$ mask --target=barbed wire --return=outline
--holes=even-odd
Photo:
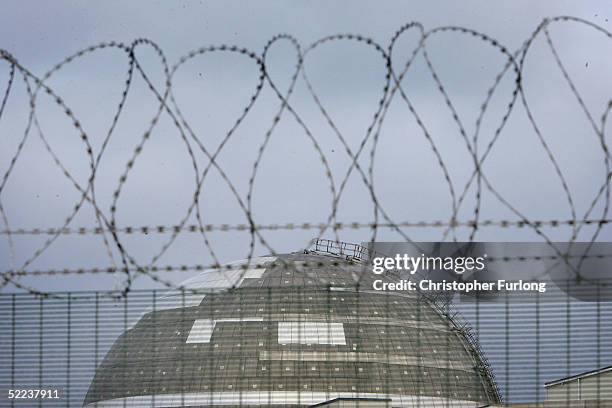
[[[9,285],[43,297],[51,294],[20,282],[20,276],[79,275],[94,273],[121,273],[123,277],[121,293],[128,293],[136,278],[145,276],[170,288],[181,287],[159,277],[161,272],[196,271],[211,268],[226,271],[213,247],[209,231],[238,231],[248,235],[247,266],[252,261],[257,245],[274,256],[277,252],[261,232],[280,230],[314,230],[316,239],[329,234],[338,242],[342,229],[369,230],[368,242],[375,242],[381,229],[391,229],[409,243],[415,242],[405,229],[416,228],[443,228],[442,240],[458,241],[457,229],[468,229],[470,242],[483,227],[531,229],[543,242],[555,247],[545,228],[570,227],[572,232],[570,242],[576,242],[584,226],[595,226],[588,241],[593,245],[610,220],[610,154],[605,131],[612,102],[608,104],[598,123],[565,66],[549,30],[555,24],[576,24],[594,30],[609,40],[612,36],[606,29],[586,20],[567,15],[543,20],[515,51],[491,36],[465,27],[445,26],[428,30],[416,21],[400,27],[386,45],[359,34],[341,34],[326,36],[305,47],[289,34],[281,34],[269,39],[261,53],[238,46],[226,45],[208,46],[195,49],[171,64],[160,46],[148,39],[137,39],[131,43],[105,42],[81,50],[65,58],[41,76],[35,75],[6,50],[0,50],[0,59],[9,65],[6,87],[0,102],[0,122],[6,114],[5,109],[18,82],[23,83],[29,102],[26,125],[0,183],[0,235],[6,237],[11,265],[2,272],[0,290]],[[568,169],[562,167],[549,145],[532,110],[524,84],[525,65],[535,40],[542,35],[554,61],[598,140],[603,156],[605,176],[587,210],[580,215],[567,181]],[[394,102],[405,108],[433,153],[443,178],[452,211],[448,219],[432,221],[394,221],[376,190],[374,166],[383,126]],[[320,161],[330,196],[330,210],[323,222],[259,223],[252,205],[260,167],[280,121],[285,118],[296,124],[311,144]],[[193,199],[177,224],[171,225],[124,226],[117,221],[117,213],[122,204],[127,181],[162,118],[169,119],[185,148],[194,176]],[[553,168],[564,195],[572,216],[568,219],[533,219],[505,197],[483,171],[484,165],[517,106],[524,108],[530,126]],[[257,73],[257,80],[244,106],[215,149],[206,144],[184,115],[174,93],[174,77],[188,62],[201,57],[221,53],[235,55],[247,61]],[[309,58],[318,49],[338,43],[353,43],[375,52],[384,74],[376,107],[356,148],[349,146],[349,138],[333,118],[308,74]],[[77,200],[61,225],[48,228],[14,228],[4,205],[6,188],[19,160],[23,160],[26,143],[30,137],[38,137],[55,165],[78,194]],[[103,50],[115,50],[126,58],[124,82],[111,122],[97,151],[93,147],[93,137],[84,127],[72,108],[49,83],[54,76],[75,61]],[[467,37],[495,51],[503,60],[502,69],[496,74],[480,106],[473,133],[469,132],[428,51],[428,44],[434,38],[444,34]],[[454,183],[448,163],[440,152],[440,142],[435,140],[403,82],[418,56],[424,58],[426,68],[441,96],[472,162],[469,180],[461,187]],[[141,79],[156,102],[156,107],[116,182],[108,210],[101,206],[96,181],[100,179],[99,168],[124,111],[136,77]],[[219,161],[219,156],[253,110],[264,91],[271,91],[278,107],[266,128],[249,176],[247,193],[243,196]],[[32,265],[62,237],[68,235],[100,235],[110,266],[99,268],[33,270]],[[58,155],[39,120],[37,111],[41,94],[48,96],[70,122],[87,160],[88,174],[84,183]],[[316,107],[351,161],[345,173],[333,173],[330,159],[324,151],[319,137],[292,100],[297,84],[304,84]],[[211,174],[219,175],[246,219],[244,224],[210,224],[201,207],[201,195]],[[199,233],[204,248],[213,262],[208,266],[159,266],[158,262],[175,244],[181,233]],[[343,222],[338,217],[338,209],[352,174],[362,182],[372,203],[373,213],[353,222]],[[269,52],[280,43],[287,43],[295,54],[289,82],[282,88],[268,69]],[[479,147],[483,121],[498,90],[506,77],[513,85],[486,147]],[[156,234],[167,236],[164,244],[146,262],[140,261],[126,248],[125,235]],[[45,236],[45,240],[22,262],[16,264],[14,236]],[[514,215],[515,219],[482,219],[484,192],[492,195],[500,205]],[[164,80],[162,85],[155,85],[137,53],[148,49],[159,62]],[[397,43],[410,33],[417,34],[418,40],[398,70]],[[93,226],[73,226],[77,216],[85,207],[93,210]],[[475,197],[470,220],[457,220],[471,190]],[[579,274],[582,260],[604,256],[586,251],[575,271]],[[369,164],[364,167],[361,158],[369,156]],[[555,257],[568,258],[559,252]]]
[[[253,263],[230,264],[190,265],[167,265],[153,266],[147,269],[151,272],[191,272],[196,271],[200,272],[205,271],[211,272],[222,271],[243,271],[252,268],[259,268],[274,269],[276,268],[287,269],[287,265],[283,263],[268,263],[264,264],[255,262]],[[94,268],[60,269],[18,271],[9,270],[2,272],[7,275],[18,276],[66,275],[99,274],[110,274],[118,272],[138,272],[139,268],[131,268],[127,271],[112,267],[92,267]],[[515,256],[487,257],[488,263],[503,262],[514,262],[547,261],[545,260],[555,261],[561,259],[555,255],[534,255],[532,256]],[[301,261],[299,266],[304,268],[321,267],[341,267],[347,264],[343,261],[329,262],[315,262]],[[607,259],[612,258],[612,254],[596,254],[589,254],[589,259]],[[571,259],[581,259],[583,255],[568,255],[564,258]]]
[[[532,225],[536,227],[555,227],[583,225],[602,225],[609,224],[612,220],[608,219],[564,220],[524,220],[520,221],[504,220],[495,220],[491,219],[478,222],[474,220],[449,222],[445,221],[408,221],[393,223],[380,223],[342,222],[334,223],[331,227],[338,230],[347,229],[366,229],[399,227],[412,228],[432,228],[461,227],[478,228],[483,227],[524,228]],[[177,225],[171,226],[162,225],[154,226],[126,226],[112,229],[80,227],[57,229],[53,228],[41,229],[37,228],[31,229],[0,230],[0,235],[86,235],[91,234],[98,235],[110,232],[129,234],[161,234],[187,232],[193,233],[219,231],[224,232],[249,230],[252,226],[245,224],[206,224],[202,226],[195,224],[181,226]],[[297,223],[254,225],[257,230],[304,230],[321,229],[328,225],[327,223]]]

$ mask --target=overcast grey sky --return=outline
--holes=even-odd
[[[417,20],[428,30],[443,26],[462,26],[487,34],[511,51],[518,50],[544,18],[565,15],[579,17],[612,31],[610,1],[304,1],[99,1],[3,1],[0,13],[0,48],[10,52],[27,70],[40,77],[68,55],[101,42],[130,42],[144,37],[158,44],[171,66],[192,50],[208,45],[239,45],[261,55],[265,45],[276,33],[291,33],[304,47],[325,36],[337,33],[360,33],[386,48],[393,34],[404,24]],[[523,69],[523,85],[532,113],[564,176],[578,217],[582,219],[605,181],[606,169],[600,142],[559,69],[543,34],[532,44]],[[448,221],[453,211],[448,187],[431,147],[406,105],[397,96],[390,106],[376,150],[374,181],[378,201],[394,222]],[[252,214],[257,224],[326,222],[331,210],[330,187],[318,153],[294,118],[283,115],[266,148],[253,189]],[[176,225],[186,214],[194,193],[194,170],[184,143],[167,115],[163,114],[129,175],[116,211],[118,227]],[[570,220],[573,215],[559,178],[519,102],[482,168],[488,179],[510,204],[531,220]],[[304,67],[319,98],[353,150],[364,137],[383,91],[386,71],[383,59],[371,47],[348,40],[323,44],[307,56]],[[246,57],[218,53],[189,60],[173,77],[173,96],[197,138],[213,151],[248,103],[260,75],[256,65]],[[38,132],[31,130],[0,198],[10,229],[59,228],[81,196],[48,154]],[[68,64],[46,82],[75,113],[97,155],[120,100],[128,68],[127,54],[116,49],[99,51]],[[442,32],[427,39],[427,53],[471,138],[481,104],[505,62],[501,53],[471,36]],[[598,124],[612,93],[612,43],[601,33],[574,22],[550,25],[550,35],[591,116]],[[458,195],[474,170],[472,160],[421,53],[417,56],[402,85],[440,152]],[[141,76],[136,72],[124,109],[96,172],[96,199],[105,216],[110,217],[113,190],[159,104]],[[253,108],[217,158],[241,198],[246,201],[254,160],[281,102],[266,84]],[[111,260],[100,235],[62,235],[25,269],[104,268],[120,261],[119,253],[113,246]],[[51,147],[73,177],[84,186],[89,176],[89,163],[79,136],[51,98],[41,94],[37,101],[37,119]],[[307,125],[327,159],[337,188],[352,161],[314,102],[301,77],[289,102]],[[4,175],[23,137],[30,109],[23,79],[17,75],[0,124],[0,174]],[[217,170],[208,174],[200,196],[200,207],[205,224],[245,224],[246,217]],[[358,174],[353,173],[338,204],[337,222],[372,222],[374,205]],[[181,233],[155,265],[209,265],[214,261],[199,233]],[[480,131],[478,147],[481,153],[491,139],[512,97],[514,78],[510,70],[502,79],[491,100]],[[49,237],[45,235],[13,236],[13,254],[6,235],[0,235],[0,271],[22,267]],[[113,276],[23,278],[19,281],[40,290],[111,289],[116,283]],[[250,249],[247,231],[209,233],[210,243],[221,263],[244,258]],[[141,265],[148,265],[168,241],[169,234],[120,235],[125,250]],[[283,93],[297,63],[294,49],[281,40],[270,51],[266,69]],[[262,231],[262,235],[277,252],[302,250],[317,230],[288,231]],[[481,241],[542,241],[532,229],[485,227],[474,238]],[[139,63],[155,87],[163,91],[163,71],[158,56],[145,45],[136,51]],[[480,207],[482,219],[515,220],[519,218],[486,190]],[[403,228],[404,233],[414,240],[435,241],[443,237],[444,228]],[[418,38],[410,33],[399,42],[394,57],[396,70],[407,59]],[[86,202],[69,227],[97,227],[92,208]],[[464,221],[472,219],[476,192],[472,185],[456,218]],[[340,239],[359,243],[370,238],[369,228],[339,230]],[[573,235],[570,227],[542,228],[551,240],[567,240]],[[378,230],[378,240],[396,241],[403,238],[391,228]],[[4,92],[10,66],[0,62],[0,96]],[[370,140],[358,162],[368,169],[372,144]],[[162,276],[178,283],[194,273],[178,272]],[[134,283],[135,288],[160,287],[143,277]],[[591,217],[602,217],[605,205],[600,197]],[[192,143],[201,170],[209,163]],[[594,227],[583,228],[578,239],[590,240]],[[597,237],[604,242],[612,238],[609,225]],[[483,338],[485,348],[496,349],[498,340]],[[457,239],[467,239],[470,229],[457,229]],[[258,244],[255,256],[270,252]],[[523,375],[523,360],[518,360],[519,377]],[[186,224],[198,221],[192,213]],[[9,285],[4,292],[17,290]]]
[[[394,32],[406,22],[420,21],[426,30],[447,25],[463,26],[490,35],[510,50],[517,50],[544,18],[570,14],[610,29],[610,7],[606,1],[503,1],[351,2],[346,1],[142,2],[11,2],[4,2],[0,28],[2,47],[35,75],[42,75],[68,55],[99,42],[117,41],[129,44],[138,37],[152,40],[162,49],[171,65],[194,48],[223,44],[243,46],[260,55],[267,41],[280,32],[291,34],[305,47],[323,36],[338,33],[360,33],[386,48]],[[567,181],[578,217],[583,217],[605,180],[605,165],[600,143],[556,64],[542,34],[530,49],[523,73],[525,93],[538,124]],[[452,208],[449,190],[430,146],[406,105],[395,97],[382,129],[376,153],[374,182],[379,203],[395,222],[449,220]],[[256,178],[252,204],[255,223],[324,222],[330,214],[332,197],[322,164],[311,142],[291,115],[284,115],[271,137]],[[167,115],[163,115],[128,178],[118,203],[117,226],[176,225],[185,215],[194,193],[194,171],[184,143]],[[371,48],[347,40],[322,45],[307,56],[304,67],[318,96],[353,150],[362,141],[382,93],[386,72],[383,59]],[[531,220],[571,219],[572,213],[561,184],[521,105],[516,107],[482,169],[504,198]],[[245,106],[255,88],[259,73],[256,65],[247,58],[219,53],[193,59],[181,67],[173,79],[173,94],[191,128],[208,149],[214,150]],[[0,197],[11,229],[60,227],[80,196],[52,160],[36,131],[32,131]],[[46,82],[72,109],[98,152],[120,99],[128,67],[127,54],[117,50],[103,50],[71,62]],[[469,135],[473,135],[476,118],[487,91],[506,62],[501,53],[482,42],[461,34],[439,33],[428,40],[427,51]],[[610,42],[597,31],[572,22],[549,27],[558,52],[597,123],[605,110],[612,88]],[[458,196],[473,170],[472,160],[421,54],[416,59],[402,84],[440,151]],[[96,199],[107,217],[119,177],[159,104],[137,73],[124,109],[96,174]],[[257,152],[281,102],[266,85],[255,105],[217,159],[244,201]],[[49,97],[41,96],[37,102],[37,119],[56,154],[80,183],[86,184],[89,164],[83,145],[69,122]],[[30,265],[30,269],[101,267],[111,264],[100,236],[62,236]],[[301,115],[329,162],[336,187],[341,183],[351,161],[299,78],[290,105]],[[29,110],[23,80],[17,77],[0,124],[0,171],[4,174],[22,138]],[[205,224],[245,224],[247,218],[218,172],[212,170],[199,198]],[[338,222],[372,222],[373,200],[354,171],[338,204]],[[214,261],[199,234],[183,233],[158,261],[156,265],[209,264]],[[486,148],[512,96],[514,76],[511,71],[504,76],[491,101],[480,132],[479,150]],[[0,236],[0,269],[22,266],[48,236],[14,236],[14,260],[10,255],[8,238]],[[243,258],[250,248],[247,232],[210,232],[210,242],[221,262]],[[295,51],[285,41],[270,49],[267,71],[284,93],[296,63]],[[127,252],[142,264],[148,264],[167,241],[170,235],[138,234],[121,238]],[[262,231],[271,246],[279,252],[303,249],[317,231]],[[23,280],[41,289],[111,288],[112,278],[95,278]],[[531,229],[489,227],[479,230],[476,240],[542,240]],[[163,91],[162,65],[150,48],[142,47],[135,54],[151,81]],[[516,216],[485,190],[480,211],[484,219],[517,220]],[[416,35],[409,34],[399,42],[393,58],[399,68],[416,44]],[[403,231],[414,240],[439,240],[442,228],[407,228]],[[86,203],[69,226],[96,227],[93,209]],[[341,239],[359,243],[370,238],[370,229],[340,230]],[[476,192],[472,185],[457,218],[471,220]],[[571,237],[571,228],[544,229],[553,241]],[[380,229],[378,239],[391,241],[402,238],[392,229]],[[367,170],[371,145],[369,141],[359,161]],[[595,206],[594,218],[602,216],[603,198]],[[8,78],[8,64],[0,64],[0,78]],[[198,164],[203,168],[208,164],[201,151],[197,151]],[[469,237],[470,229],[457,230],[459,240]],[[168,278],[177,282],[189,276],[178,272]],[[584,228],[580,239],[589,239],[594,229]],[[142,278],[135,287],[150,287],[154,283]],[[604,229],[598,239],[610,239],[609,229]],[[255,255],[269,252],[258,246]],[[197,222],[192,213],[187,224]]]

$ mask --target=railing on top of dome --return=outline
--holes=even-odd
[[[344,257],[348,260],[354,260],[362,262],[367,262],[375,256],[377,256],[375,252],[361,245],[357,244],[340,241],[335,241],[326,239],[316,238],[311,245],[311,246],[315,252],[330,254],[336,256]]]
[[[375,257],[389,257],[389,255],[379,251],[375,251],[362,245],[341,241],[335,241],[321,238],[317,238],[312,240],[309,248],[316,253],[324,253],[344,258],[348,260],[352,260],[364,263],[367,263]],[[401,272],[394,270],[389,270],[388,274],[398,279],[402,278]],[[412,275],[423,279],[427,277],[421,270]]]

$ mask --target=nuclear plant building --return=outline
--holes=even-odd
[[[369,254],[366,248],[357,245],[318,240],[309,251],[256,258],[231,264],[226,268],[207,270],[184,283],[185,291],[169,293],[153,302],[150,309],[117,339],[97,370],[84,401],[84,407],[153,407],[272,406],[276,407],[335,406],[451,407],[477,407],[500,402],[500,396],[487,362],[465,323],[459,323],[442,303],[418,293],[373,291],[371,283],[376,279],[393,280],[392,276],[372,274],[367,265]]]

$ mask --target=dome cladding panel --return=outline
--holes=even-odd
[[[183,301],[179,306],[148,312],[117,340],[99,367],[86,398],[85,405],[101,401],[130,401],[139,396],[178,395],[209,396],[210,405],[237,405],[216,397],[239,393],[245,406],[247,397],[254,393],[289,396],[293,393],[324,396],[323,400],[351,394],[386,395],[435,401],[491,402],[494,394],[489,379],[478,369],[479,357],[450,321],[438,313],[428,301],[414,295],[392,295],[369,291],[373,274],[363,271],[363,265],[350,263],[339,258],[312,254],[293,254],[271,259],[234,279],[229,289],[203,292],[196,304]],[[308,405],[317,399],[302,404],[285,397],[284,404],[267,399],[259,405]],[[361,277],[358,291],[354,280]]]

